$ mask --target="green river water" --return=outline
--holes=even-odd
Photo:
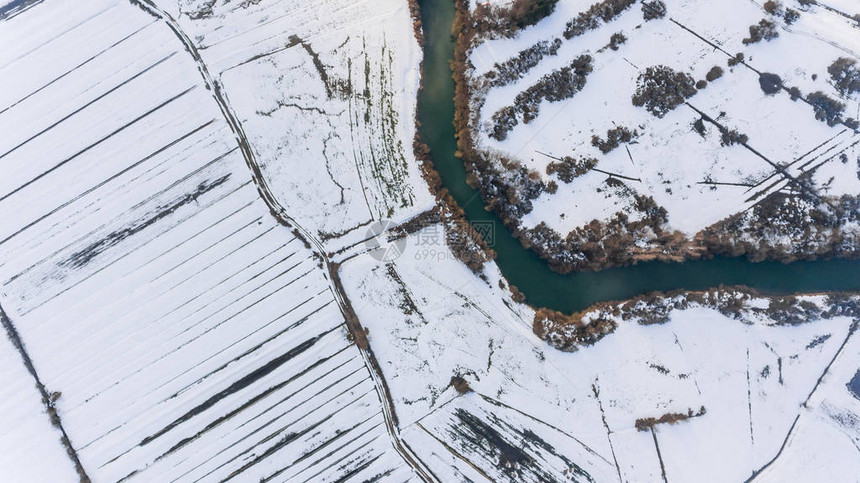
[[[860,290],[860,261],[833,260],[785,264],[778,262],[753,263],[741,258],[719,258],[681,263],[650,262],[628,267],[563,275],[552,271],[533,251],[525,249],[504,227],[496,215],[486,210],[480,195],[466,184],[466,171],[461,159],[455,157],[456,144],[453,124],[454,108],[454,86],[449,61],[453,58],[454,42],[451,31],[455,11],[453,0],[420,0],[422,21],[427,42],[425,48],[423,89],[418,98],[418,119],[421,125],[419,132],[422,139],[429,147],[435,166],[445,186],[464,210],[469,221],[494,222],[496,227],[493,247],[498,255],[497,262],[506,278],[523,292],[530,304],[566,312],[580,311],[598,301],[621,300],[652,291],[684,290],[703,290],[721,285],[745,285],[766,293],[787,293],[844,290]]]

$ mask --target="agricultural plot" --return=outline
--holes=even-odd
[[[19,353],[4,332],[0,339],[0,380],[3,384],[0,388],[0,434],[4,435],[0,443],[0,475],[11,481],[38,481],[73,482],[79,480],[73,464],[61,443],[61,432],[52,426],[41,400],[42,396],[36,388],[34,379],[25,366]]]
[[[842,235],[815,224],[815,209],[839,220],[840,233],[857,234],[856,208],[838,208],[860,194],[860,91],[841,89],[828,70],[837,60],[860,61],[860,24],[833,7],[800,5],[791,0],[764,9],[764,2],[665,0],[666,16],[646,19],[649,2],[619,2],[614,15],[595,15],[593,24],[581,20],[594,2],[562,0],[552,15],[512,37],[488,40],[474,47],[469,54],[473,137],[481,156],[492,161],[503,182],[517,184],[498,160],[505,159],[521,164],[545,185],[542,193],[529,200],[527,211],[516,221],[537,244],[546,243],[549,232],[562,239],[598,220],[608,231],[628,229],[635,249],[655,253],[666,247],[659,239],[679,235],[699,249],[699,235],[724,219],[749,211],[774,195],[803,200],[797,215],[810,230],[786,231],[775,215],[758,215],[744,226],[773,222],[774,226],[749,236],[753,244],[768,236],[767,244],[787,253],[827,252],[828,240]],[[554,99],[561,87],[546,80],[582,56],[590,57],[590,68],[580,92]],[[672,80],[668,91],[646,92],[643,106],[633,99],[652,69],[661,65],[689,78]],[[532,108],[524,103],[540,84],[551,92]],[[579,246],[571,242],[568,253],[550,249],[546,252],[559,261],[576,257]],[[687,82],[689,89],[672,101],[671,91]],[[508,109],[519,106],[527,112],[511,117]],[[793,212],[791,200],[784,205],[783,212]],[[765,21],[770,30],[759,27]]]
[[[321,260],[291,228],[278,223],[260,193],[260,182],[249,166],[216,93],[170,25],[130,3],[108,0],[85,2],[50,0],[0,22],[0,171],[0,304],[20,335],[42,382],[57,397],[53,404],[87,475],[94,481],[331,481],[343,478],[408,480],[413,474],[391,445],[376,384],[348,332]],[[20,361],[4,366],[4,391],[15,390],[16,399],[3,399],[3,404],[15,404],[22,423],[6,435],[3,458],[24,465],[32,461],[31,445],[44,442],[39,463],[26,471],[41,471],[61,452],[46,414],[38,414],[38,394],[28,389]],[[4,340],[0,354],[7,361],[14,353]],[[54,467],[59,482],[70,462]],[[26,428],[27,439],[13,437]]]
[[[822,380],[819,388],[807,404],[808,410],[796,419],[795,435],[787,440],[781,456],[761,474],[761,481],[783,481],[790,479],[828,478],[836,482],[846,474],[858,474],[860,467],[857,456],[857,449],[860,444],[860,412],[857,408],[859,398],[846,389],[845,382],[854,380],[860,370],[857,363],[848,357],[835,361],[830,370],[832,376]],[[857,354],[860,348],[857,337],[853,337],[842,350],[847,354]],[[820,440],[830,442],[830,452],[816,452]]]
[[[762,475],[786,475],[798,464],[789,454],[808,453],[802,461],[823,458],[840,468],[846,457],[856,461],[856,424],[860,403],[846,387],[860,363],[856,350],[858,321],[849,316],[805,317],[801,324],[779,314],[780,299],[746,298],[734,314],[693,302],[670,313],[666,322],[657,324],[640,317],[613,316],[618,328],[593,345],[568,354],[549,348],[532,333],[533,310],[510,300],[494,264],[485,265],[483,281],[450,256],[418,261],[414,250],[424,234],[410,236],[404,255],[391,263],[382,263],[365,253],[344,263],[342,271],[346,291],[369,331],[369,338],[391,389],[404,438],[439,478],[447,479],[538,481],[660,480],[739,481],[766,467]],[[800,307],[832,307],[826,296],[803,297]],[[660,313],[661,309],[640,301],[640,314]],[[599,308],[582,318],[587,323],[599,317]],[[844,474],[833,481],[849,481]]]
[[[285,2],[258,2],[160,1],[156,2],[187,31],[216,80],[222,83],[275,194],[284,206],[303,206],[295,216],[325,242],[378,219],[402,221],[432,207],[434,201],[421,177],[412,149],[414,133],[415,103],[419,81],[420,48],[414,36],[407,1],[353,1],[328,0],[321,3]]]
[[[568,479],[572,481],[610,481],[616,479],[612,462],[599,457],[589,448],[572,437],[530,416],[486,396],[479,396],[471,393],[453,400],[441,410],[435,411],[409,429],[414,433],[425,431],[433,440],[438,450],[447,450],[456,457],[474,464],[483,480],[504,481],[508,480],[542,482]]]

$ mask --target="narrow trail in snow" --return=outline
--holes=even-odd
[[[804,410],[808,409],[808,404],[832,366],[842,354],[849,341],[860,328],[860,319],[855,319],[850,328],[845,338],[833,357],[821,373],[812,389],[805,400],[800,405],[797,413],[776,455],[759,468],[754,470],[749,478],[744,483],[749,483],[757,479],[761,474],[778,460],[782,455],[789,442],[789,441],[795,430],[800,417],[804,414]]]
[[[414,453],[400,437],[398,423],[391,396],[380,367],[366,340],[365,332],[348,299],[340,282],[338,272],[339,265],[329,259],[321,242],[308,230],[295,221],[278,201],[270,189],[240,123],[219,83],[213,79],[197,48],[172,16],[157,6],[150,0],[128,0],[134,5],[166,23],[182,43],[197,65],[207,87],[212,91],[214,99],[235,136],[240,149],[248,166],[261,197],[268,207],[273,217],[281,224],[294,230],[295,235],[303,240],[322,261],[326,268],[324,275],[345,319],[347,328],[353,336],[360,353],[378,393],[382,408],[386,429],[394,448],[407,464],[425,481],[435,482],[439,480]]]

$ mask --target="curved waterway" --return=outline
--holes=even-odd
[[[777,294],[842,290],[860,290],[860,261],[834,260],[785,264],[778,262],[753,263],[741,258],[719,258],[681,263],[648,262],[628,267],[563,275],[552,271],[533,251],[525,249],[504,227],[500,219],[486,209],[481,196],[466,184],[466,171],[461,159],[455,157],[456,145],[453,123],[454,113],[454,84],[449,63],[454,53],[454,40],[451,33],[455,10],[453,0],[419,0],[426,41],[425,47],[423,88],[418,99],[418,115],[421,139],[429,146],[431,155],[444,185],[464,210],[470,222],[495,222],[494,248],[498,255],[497,262],[506,278],[523,292],[530,304],[566,312],[577,312],[599,301],[622,300],[648,292],[681,289],[696,291],[724,285],[745,285],[766,293]]]

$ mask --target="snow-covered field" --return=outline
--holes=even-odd
[[[716,222],[748,209],[773,192],[798,190],[792,179],[812,172],[812,188],[821,196],[860,195],[860,134],[840,123],[832,127],[815,119],[812,107],[801,100],[793,101],[787,90],[769,96],[759,87],[759,73],[777,73],[786,88],[797,87],[804,96],[819,90],[847,105],[842,118],[860,119],[860,94],[842,95],[835,89],[826,68],[839,57],[860,60],[860,24],[822,6],[802,8],[795,0],[781,2],[800,13],[792,25],[762,9],[764,1],[665,0],[667,16],[645,22],[640,2],[636,2],[617,17],[567,41],[562,34],[567,23],[597,0],[560,0],[554,14],[511,38],[490,39],[474,48],[470,54],[472,83],[480,87],[486,74],[540,41],[563,40],[556,55],[548,55],[516,80],[504,86],[476,88],[475,106],[480,109],[476,137],[479,149],[513,158],[559,186],[556,194],[544,193],[533,202],[534,210],[521,219],[523,227],[532,228],[543,223],[563,236],[595,219],[605,222],[622,211],[634,222],[645,214],[633,208],[635,194],[650,197],[668,211],[667,230],[678,230],[690,237]],[[539,116],[527,123],[519,122],[502,141],[492,138],[492,116],[545,75],[569,64],[574,57],[591,54],[594,68],[581,92],[564,101],[540,103]],[[720,66],[725,73],[661,119],[631,103],[638,76],[650,66],[664,65],[702,81],[713,66]],[[620,180],[624,187],[609,186],[607,174],[593,170],[567,184],[545,170],[552,157],[596,158],[596,169],[633,178]],[[606,137],[608,130],[622,126],[638,132],[639,137],[605,154],[592,144],[592,136]],[[748,27],[766,18],[776,22],[779,38],[746,45],[741,41],[750,35]],[[693,126],[704,115],[749,137],[747,145],[721,146],[721,131],[714,123],[704,122],[701,134]],[[607,47],[614,33],[622,33],[627,39],[614,50]],[[730,67],[726,61],[742,51],[747,63]],[[843,2],[842,8],[852,14],[853,2]],[[775,165],[785,165],[785,174],[779,173]]]
[[[405,254],[389,265],[364,254],[343,264],[343,279],[358,314],[370,330],[369,337],[392,391],[405,439],[443,481],[470,479],[476,480],[545,481],[569,477],[587,481],[660,481],[664,470],[668,481],[744,481],[779,455],[761,476],[772,481],[822,481],[853,481],[860,470],[857,448],[860,401],[850,394],[846,386],[860,366],[856,320],[842,316],[788,326],[751,309],[738,319],[695,304],[672,313],[668,323],[647,326],[619,319],[619,329],[594,345],[569,354],[551,349],[532,334],[533,310],[513,302],[499,286],[499,275],[493,263],[485,266],[486,282],[446,255],[427,261],[416,248],[423,234],[410,237]],[[653,431],[637,431],[635,420],[672,413],[698,413],[703,406],[706,413],[675,424],[658,424]],[[452,376],[463,377],[474,392],[461,395],[451,385]],[[745,306],[752,309],[769,306],[771,300],[753,297]],[[826,296],[805,297],[805,302],[827,307]],[[797,480],[794,473],[800,465],[808,478]]]
[[[0,23],[0,170],[0,283],[0,303],[19,333],[40,377],[49,390],[61,393],[55,405],[72,445],[93,481],[182,481],[238,478],[247,481],[327,481],[349,476],[361,479],[382,475],[405,479],[413,474],[394,450],[384,425],[380,395],[355,345],[351,342],[320,259],[289,228],[278,223],[259,194],[235,137],[195,62],[168,25],[127,2],[51,0]],[[53,436],[46,415],[37,425],[38,402],[16,363],[4,371],[4,391],[16,390],[15,398],[2,403],[19,405],[23,424],[3,434],[4,460],[15,461],[31,474],[50,475],[32,463],[34,456],[49,464],[59,450],[47,442],[43,454],[32,454],[32,445]],[[19,473],[0,467],[3,481]],[[33,428],[32,443],[19,434]],[[296,213],[318,213],[301,205]]]
[[[174,17],[192,39],[215,79],[219,79],[238,116],[275,195],[285,207],[302,207],[295,210],[295,219],[319,233],[323,241],[380,219],[403,221],[433,206],[433,199],[421,177],[412,148],[421,51],[414,34],[406,0],[327,0],[320,2],[227,2],[158,0],[157,4]]]
[[[20,355],[4,332],[0,340],[0,413],[0,475],[6,481],[37,482],[52,483],[73,482],[78,479],[73,463],[68,457],[61,443],[61,432],[52,426],[41,399],[41,395],[35,386],[35,380],[27,370]]]
[[[408,237],[405,253],[389,264],[363,251],[364,226],[378,219],[407,220],[434,205],[411,149],[420,55],[406,1],[156,1],[157,7],[118,0],[45,0],[0,21],[0,304],[16,329],[51,402],[44,402],[16,347],[0,336],[0,481],[75,481],[79,475],[45,409],[54,407],[82,468],[93,481],[407,481],[420,475],[409,466],[426,466],[439,481],[574,481],[745,480],[761,468],[760,479],[850,481],[859,472],[860,401],[847,387],[860,366],[856,321],[842,315],[788,327],[754,309],[773,303],[766,299],[747,300],[749,310],[736,319],[699,304],[672,313],[669,322],[647,326],[627,319],[596,345],[571,353],[557,351],[533,335],[534,309],[514,302],[497,265],[487,262],[480,277],[454,258],[436,224]],[[699,109],[754,109],[766,117],[807,115],[806,105],[753,96],[746,67],[738,67],[693,99]],[[809,137],[832,133],[824,124],[798,120],[773,133],[751,123],[747,134],[787,153],[803,149]],[[630,48],[664,32],[666,19],[638,28],[624,17],[630,38],[613,62],[607,52],[595,77],[656,54]],[[680,109],[660,122],[640,116],[642,136],[630,148],[634,159],[661,148],[659,136],[675,137]],[[662,45],[703,70],[719,56],[672,30]],[[554,16],[517,39],[484,44],[472,60],[489,59],[552,30]],[[382,381],[344,322],[352,305],[385,377]],[[857,188],[838,162],[827,162],[815,176],[833,175],[832,192]],[[843,130],[808,157],[835,155],[856,135]],[[731,157],[735,176],[769,175],[757,160]],[[692,414],[689,420],[637,431],[637,419]],[[574,117],[562,110],[555,127],[570,146]],[[779,70],[780,75],[809,90],[808,71]],[[559,58],[585,49],[590,33],[564,45]],[[693,188],[679,186],[684,203],[712,201]],[[600,108],[581,133],[609,125]],[[331,256],[338,263],[347,301],[328,269]],[[562,1],[558,12],[573,12],[585,2]],[[394,428],[384,393],[391,394],[399,428]],[[522,131],[543,123],[553,106],[542,106],[541,115]],[[824,308],[827,298],[813,295],[803,302]],[[693,2],[675,2],[693,20]],[[738,99],[719,99],[730,88],[739,88]],[[488,95],[487,104],[503,98],[502,88]],[[683,133],[678,142],[699,146]],[[526,135],[515,129],[507,143]],[[582,92],[573,102],[593,102]],[[732,110],[725,119],[746,119]]]

